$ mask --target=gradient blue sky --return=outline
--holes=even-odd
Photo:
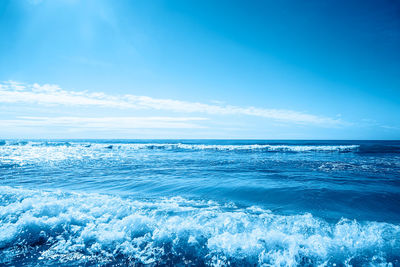
[[[0,138],[242,138],[271,139],[400,139],[400,1],[394,1],[198,1],[143,1],[5,0],[0,2]]]

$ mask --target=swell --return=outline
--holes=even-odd
[[[97,141],[93,142],[87,141],[76,142],[72,140],[70,141],[43,141],[21,140],[0,140],[0,147],[14,147],[18,146],[39,147],[60,147],[60,149],[68,147],[79,147],[94,148],[142,150],[144,149],[151,150],[202,150],[225,151],[254,151],[277,152],[332,152],[336,151],[341,152],[355,152],[359,154],[396,153],[400,153],[400,145],[398,141],[393,144],[389,142],[384,143],[376,141],[364,142],[353,144],[333,144],[328,141],[324,142],[326,144],[314,144],[310,145],[306,144],[257,144],[210,144],[207,142],[194,144],[181,142],[161,143],[157,142],[153,143],[145,142],[117,142]]]
[[[26,259],[45,264],[76,264],[87,265],[124,263],[129,264],[203,265],[210,266],[241,265],[277,265],[294,266],[298,265],[343,264],[357,265],[398,264],[400,259],[400,227],[394,224],[375,222],[358,222],[354,220],[342,219],[334,224],[308,214],[302,214],[287,216],[276,214],[256,207],[238,208],[232,203],[223,205],[215,202],[188,200],[180,197],[151,200],[125,199],[110,195],[51,192],[18,189],[4,186],[0,188],[1,197],[0,220],[0,263],[29,265]]]
[[[359,147],[360,148],[356,151],[360,154],[396,154],[400,153],[400,145],[363,145]]]
[[[175,143],[114,143],[80,142],[46,141],[42,142],[38,141],[0,141],[0,146],[9,146],[13,147],[17,146],[40,147],[57,147],[64,148],[71,147],[102,148],[108,149],[137,150],[147,149],[150,150],[201,150],[224,151],[254,151],[277,152],[299,152],[322,151],[334,151],[345,152],[356,151],[360,146],[355,144],[347,145],[296,145],[274,144],[246,144],[242,145],[238,144],[233,145],[227,144],[197,144]]]

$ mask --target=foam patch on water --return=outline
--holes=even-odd
[[[0,162],[4,164],[28,164],[34,162],[43,161],[51,163],[66,160],[78,160],[103,159],[119,157],[128,157],[136,154],[137,151],[145,150],[170,151],[221,151],[244,152],[287,152],[296,153],[319,152],[347,152],[356,151],[359,145],[260,145],[256,144],[250,145],[217,145],[195,144],[186,144],[178,143],[174,144],[162,143],[115,143],[65,142],[16,141],[3,141],[6,143],[0,146]]]
[[[94,143],[84,142],[80,143],[74,142],[58,142],[54,141],[50,142],[32,141],[3,141],[3,145],[18,146],[50,147],[63,147],[78,146],[114,149],[131,149],[135,150],[142,149],[166,149],[205,150],[261,150],[282,152],[287,151],[297,152],[318,151],[351,151],[359,148],[359,145],[280,145],[260,144],[238,145],[201,144],[168,143]]]
[[[191,150],[220,150],[229,151],[252,150],[276,152],[299,152],[322,151],[351,151],[359,147],[356,145],[266,145],[261,145],[257,144],[249,145],[204,145],[198,144],[194,145],[188,144],[170,144],[169,146],[172,148],[186,149]]]
[[[400,257],[400,226],[391,224],[375,222],[359,222],[352,220],[343,219],[336,223],[330,223],[307,214],[285,216],[255,207],[241,209],[232,204],[224,205],[209,201],[201,201],[187,200],[179,197],[167,199],[149,200],[132,200],[108,195],[34,191],[0,186],[1,201],[0,210],[0,264],[28,264],[32,261],[36,264],[131,264],[135,263],[150,264],[154,263],[176,265],[176,264],[221,266],[230,265],[261,265],[272,266],[321,265],[345,264],[349,265],[382,264],[398,264]]]

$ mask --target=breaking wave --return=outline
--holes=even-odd
[[[343,219],[332,223],[315,217],[308,213],[295,215],[280,215],[257,207],[239,208],[232,203],[224,205],[209,201],[188,200],[179,197],[154,200],[134,200],[111,195],[37,191],[1,186],[0,191],[1,196],[0,213],[0,264],[14,263],[18,265],[18,261],[24,259],[33,259],[31,263],[77,265],[152,264],[223,266],[228,265],[272,265],[277,266],[316,265],[359,265],[398,264],[400,259],[400,226],[392,224],[377,222],[358,222],[354,220]]]
[[[199,151],[239,153],[310,153],[338,152],[340,153],[357,151],[359,145],[273,145],[265,144],[231,145],[197,144],[171,143],[105,143],[83,142],[58,142],[54,141],[50,142],[28,141],[5,141],[2,146],[0,142],[0,166],[4,165],[15,164],[22,165],[37,162],[57,162],[65,160],[84,160],[125,158],[133,156],[140,151],[190,152]]]
[[[174,142],[168,143],[162,143],[156,142],[152,143],[146,142],[141,143],[131,142],[112,142],[114,143],[84,141],[80,142],[68,141],[45,141],[11,140],[0,140],[0,146],[3,150],[7,147],[21,147],[25,146],[30,147],[60,147],[60,149],[70,147],[82,148],[81,147],[100,149],[139,150],[186,150],[201,150],[224,151],[253,151],[276,152],[355,152],[361,154],[400,153],[400,145],[382,144],[375,142],[378,144],[339,144],[335,145],[329,144],[314,144],[310,145],[304,144],[245,144],[212,144],[178,143]]]
[[[234,145],[212,144],[197,144],[175,143],[105,143],[81,142],[43,141],[45,142],[37,141],[0,141],[0,146],[15,146],[44,147],[77,147],[117,149],[130,149],[134,150],[147,149],[184,150],[205,150],[238,151],[253,150],[260,151],[283,152],[298,152],[321,151],[355,151],[361,146],[357,145],[289,145],[267,144],[254,144]]]

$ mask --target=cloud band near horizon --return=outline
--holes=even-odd
[[[325,127],[334,126],[338,126],[347,124],[342,120],[285,109],[273,109],[253,107],[243,107],[230,105],[210,104],[177,100],[155,98],[147,96],[139,96],[130,94],[120,95],[112,95],[101,92],[75,91],[64,90],[57,85],[52,85],[48,84],[40,85],[36,83],[32,84],[26,84],[13,81],[0,83],[0,103],[23,103],[41,105],[85,106],[93,106],[105,108],[131,109],[134,110],[157,110],[184,113],[196,113],[214,115],[242,115],[259,117],[281,122],[300,124],[311,124]]]

